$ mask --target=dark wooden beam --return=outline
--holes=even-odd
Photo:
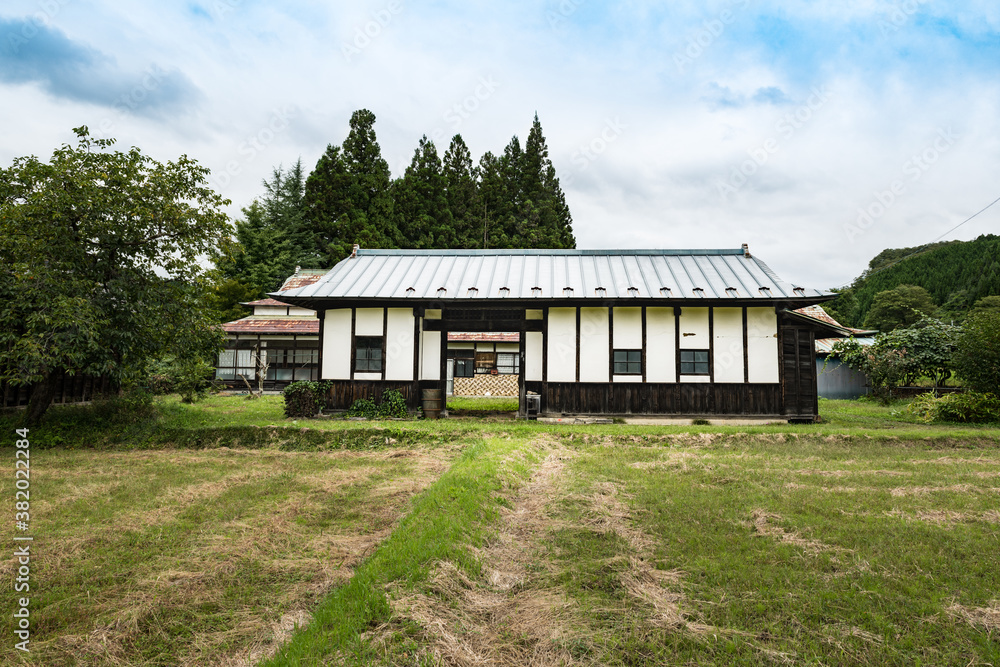
[[[531,331],[541,332],[544,324],[542,320],[453,320],[444,319],[440,320],[424,320],[424,331],[474,332],[508,332]]]

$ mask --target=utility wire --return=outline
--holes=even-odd
[[[989,204],[939,236],[929,243],[921,246],[915,251],[884,266],[869,274],[863,274],[866,279],[894,266],[907,259],[920,254],[924,253],[927,246],[937,242],[980,215],[998,203],[1000,203],[1000,196]],[[838,286],[838,289],[850,286],[854,281]]]

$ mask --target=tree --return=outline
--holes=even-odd
[[[880,292],[875,295],[864,326],[886,332],[903,327],[908,327],[916,323],[925,315],[934,315],[936,307],[930,294],[926,289],[913,285],[900,285],[893,289]]]
[[[975,313],[986,311],[1000,311],[1000,296],[997,296],[986,296],[976,301],[973,306],[972,312]]]
[[[459,248],[481,248],[483,244],[482,223],[482,212],[475,168],[470,151],[460,134],[456,134],[452,139],[443,161],[443,169],[448,209],[450,210]]]
[[[114,140],[92,139],[86,127],[75,128],[79,144],[57,148],[48,164],[33,156],[16,158],[11,167],[0,170],[0,379],[32,388],[25,420],[31,425],[39,422],[53,399],[56,373],[107,375],[123,383],[143,372],[150,360],[164,354],[207,356],[220,347],[222,338],[204,298],[208,290],[202,258],[214,256],[230,228],[223,207],[229,203],[207,186],[208,170],[186,156],[162,165],[137,149],[110,152]]]
[[[318,233],[317,249],[322,266],[332,266],[349,254],[354,242],[366,247],[383,248],[397,248],[401,239],[392,219],[391,179],[388,164],[382,157],[374,130],[375,114],[363,108],[353,114],[350,121],[350,131],[342,147],[330,145],[306,181],[304,202],[306,220]]]
[[[888,333],[876,336],[875,349],[892,349],[902,351],[904,355],[904,374],[901,382],[906,385],[914,385],[919,378],[927,377],[933,380],[935,386],[943,386],[952,373],[952,360],[962,328],[925,316],[917,323],[910,327],[896,329]]]
[[[892,389],[900,384],[907,371],[907,364],[904,351],[887,347],[865,346],[851,338],[836,342],[832,350],[831,356],[838,357],[849,367],[862,373],[867,377],[872,395],[882,403],[890,403],[892,395]]]
[[[575,248],[575,241],[572,232],[572,218],[553,165],[548,155],[548,150],[539,119],[536,112],[520,161],[519,195],[520,246],[540,248]]]
[[[396,225],[405,241],[406,247],[419,248],[454,248],[461,247],[448,203],[446,178],[434,144],[424,135],[420,141],[412,160],[403,177],[393,184],[393,208],[396,219]]]
[[[957,373],[971,389],[979,392],[1000,393],[1000,309],[985,309],[971,313],[965,322],[962,333],[959,337],[953,363]]]

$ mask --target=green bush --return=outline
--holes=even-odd
[[[355,400],[347,412],[347,417],[363,417],[369,419],[374,419],[378,414],[378,409],[373,400],[363,398]]]
[[[389,418],[393,417],[398,418],[407,417],[408,411],[406,401],[402,394],[396,390],[390,390],[383,393],[382,397],[382,401],[378,408],[378,416],[382,418]]]
[[[925,422],[987,423],[1000,421],[1000,397],[994,394],[973,392],[953,393],[937,396],[932,391],[919,396],[906,408],[906,412]]]
[[[966,321],[959,339],[953,363],[957,373],[971,389],[980,392],[992,392],[1000,390],[1000,310],[991,309],[972,313]]]
[[[327,387],[326,383],[310,381],[300,381],[289,384],[283,391],[284,405],[284,412],[286,417],[290,418],[313,417],[319,413],[326,404],[326,393]]]

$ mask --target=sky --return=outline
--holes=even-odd
[[[329,144],[343,143],[352,112],[365,107],[375,113],[378,142],[395,178],[404,172],[422,135],[432,138],[442,155],[454,133],[461,133],[477,161],[486,150],[498,154],[515,134],[523,141],[537,112],[571,211],[578,248],[737,248],[744,243],[786,281],[820,290],[848,284],[881,249],[917,246],[942,238],[967,240],[1000,230],[1000,205],[949,231],[1000,196],[1000,7],[994,0],[956,2],[856,0],[833,2],[726,0],[695,2],[559,0],[505,2],[380,0],[342,3],[236,0],[143,3],[126,0],[6,0],[0,10],[0,166],[23,154],[47,158],[58,145],[75,142],[71,128],[86,124],[95,137],[115,137],[119,148],[135,146],[161,162],[187,155],[213,171],[209,182],[229,200],[233,218],[258,195],[273,168],[300,160],[309,171]]]

